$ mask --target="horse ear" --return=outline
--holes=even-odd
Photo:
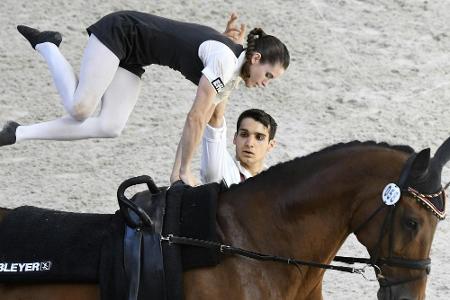
[[[411,166],[411,171],[410,176],[414,178],[422,177],[428,173],[428,170],[430,162],[430,148],[426,148],[418,153],[414,159]]]
[[[430,166],[430,149],[428,148],[423,150],[411,157],[409,171],[406,171],[407,178],[404,185],[402,185],[402,188],[409,186],[414,188],[419,191],[423,193],[427,193],[431,190],[435,191],[434,190],[438,187],[435,186],[437,182],[439,188],[440,184],[440,174],[438,174],[434,171],[435,169]]]
[[[422,150],[418,153],[412,154],[408,159],[401,173],[398,181],[399,187],[403,189],[408,186],[414,186],[425,181],[428,174],[429,165],[430,159],[430,148]]]
[[[450,159],[450,137],[445,141],[444,141],[442,145],[438,148],[433,158],[433,163],[438,167],[442,168]]]

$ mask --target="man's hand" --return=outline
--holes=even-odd
[[[228,20],[226,28],[224,32],[224,35],[231,39],[234,43],[243,45],[245,36],[245,24],[241,23],[240,28],[238,28],[236,24],[236,20],[238,19],[238,15],[237,14],[233,12],[230,16],[229,20]]]

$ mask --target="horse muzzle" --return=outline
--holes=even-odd
[[[384,284],[380,281],[380,287],[377,293],[377,299],[380,300],[421,300],[425,299],[425,289],[421,289],[413,288],[411,282],[407,283],[400,284],[394,285]]]

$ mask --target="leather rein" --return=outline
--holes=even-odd
[[[431,260],[429,258],[424,260],[411,260],[392,256],[393,237],[393,231],[391,225],[395,216],[396,206],[394,205],[389,206],[383,203],[354,231],[355,234],[368,224],[376,215],[386,208],[390,209],[389,210],[383,222],[373,256],[366,258],[342,256],[335,256],[333,261],[349,264],[360,263],[367,264],[361,268],[348,267],[330,264],[325,264],[309,261],[305,261],[291,258],[265,254],[247,250],[215,242],[171,235],[160,238],[170,244],[176,244],[212,248],[217,250],[224,254],[238,255],[258,260],[265,261],[279,262],[297,266],[303,266],[361,274],[365,279],[369,280],[365,273],[368,266],[373,267],[381,286],[389,286],[401,284],[412,281],[418,280],[430,273]],[[392,281],[382,275],[380,266],[387,265],[392,267],[396,267],[420,270],[424,270],[426,274],[398,281]],[[389,228],[389,255],[387,258],[379,257],[379,253],[383,239],[384,233]],[[445,193],[442,189],[439,195],[443,194],[445,203]]]
[[[375,249],[374,254],[370,258],[366,258],[342,256],[335,256],[333,261],[349,264],[359,263],[366,264],[366,266],[359,268],[328,264],[324,264],[316,262],[260,253],[212,241],[202,240],[187,237],[177,236],[170,234],[166,236],[161,236],[161,242],[166,242],[172,244],[186,245],[199,247],[212,248],[225,254],[242,256],[258,260],[284,263],[298,267],[303,266],[360,274],[366,279],[370,280],[366,275],[366,271],[367,267],[374,267],[377,279],[382,287],[387,287],[421,279],[430,272],[431,261],[429,258],[422,260],[412,260],[392,256],[393,238],[392,224],[396,210],[396,204],[389,205],[384,202],[361,224],[353,231],[355,234],[367,225],[378,213],[387,208],[388,212],[383,222]],[[125,190],[130,186],[141,183],[147,183],[149,190],[153,193],[159,191],[150,178],[150,183],[146,180],[137,180],[130,182],[126,185],[119,188],[118,195],[119,203],[121,207],[131,209],[140,219],[139,225],[129,218],[125,218],[125,222],[130,226],[139,230],[145,227],[153,228],[153,223],[145,211],[138,206],[124,195]],[[428,195],[420,193],[410,187],[404,191],[412,195],[414,199],[428,208],[441,220],[445,218],[445,206],[446,198],[444,188],[437,193]],[[417,270],[424,270],[425,274],[397,281],[392,281],[382,275],[380,266],[384,265]],[[379,253],[386,229],[389,229],[389,255],[387,258],[379,257]],[[442,197],[444,204],[444,210],[441,211],[430,205],[428,199],[437,196]],[[397,201],[401,198],[399,193]]]

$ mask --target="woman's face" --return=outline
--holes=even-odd
[[[266,87],[269,83],[273,79],[277,78],[283,74],[285,70],[280,63],[273,65],[269,63],[261,63],[261,54],[256,52],[253,55],[250,62],[250,66],[249,71],[251,77],[244,79],[246,87]]]

